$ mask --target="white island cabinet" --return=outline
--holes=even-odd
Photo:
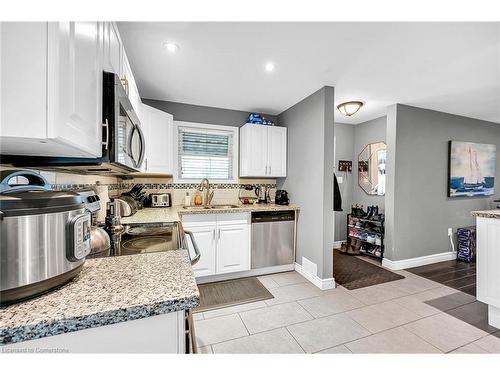
[[[494,327],[500,328],[500,210],[492,210],[490,211],[477,211],[473,213],[477,218],[477,254],[476,258],[477,290],[477,299],[482,302],[488,305],[488,316],[489,324]]]
[[[29,352],[62,353],[159,353],[186,354],[185,315],[184,310],[165,314],[87,329],[7,345],[2,348],[3,352],[15,352],[19,350],[25,350]]]

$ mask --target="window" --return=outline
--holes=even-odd
[[[183,122],[176,122],[175,130],[176,138],[176,157],[175,180],[179,182],[199,182],[202,178],[207,178],[212,182],[227,182],[225,183],[237,182],[238,174],[237,164],[238,156],[238,127],[232,127]]]

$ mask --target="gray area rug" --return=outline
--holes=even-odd
[[[379,284],[397,280],[405,278],[402,276],[392,272],[351,255],[344,254],[337,250],[334,250],[334,254],[333,265],[335,282],[350,290],[356,289]]]
[[[226,307],[253,302],[274,298],[273,296],[256,277],[248,277],[250,278],[237,279],[198,285],[200,296],[200,305],[194,309],[194,312],[202,312],[224,307]]]

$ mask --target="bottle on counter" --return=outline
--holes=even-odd
[[[194,204],[197,206],[199,206],[203,205],[203,199],[202,195],[198,190],[195,194],[194,200]]]
[[[189,192],[186,192],[184,199],[184,205],[186,206],[190,206],[191,204],[191,198]]]

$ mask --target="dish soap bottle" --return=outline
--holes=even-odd
[[[184,199],[184,205],[186,206],[190,206],[191,204],[191,200],[189,192],[186,192]]]

